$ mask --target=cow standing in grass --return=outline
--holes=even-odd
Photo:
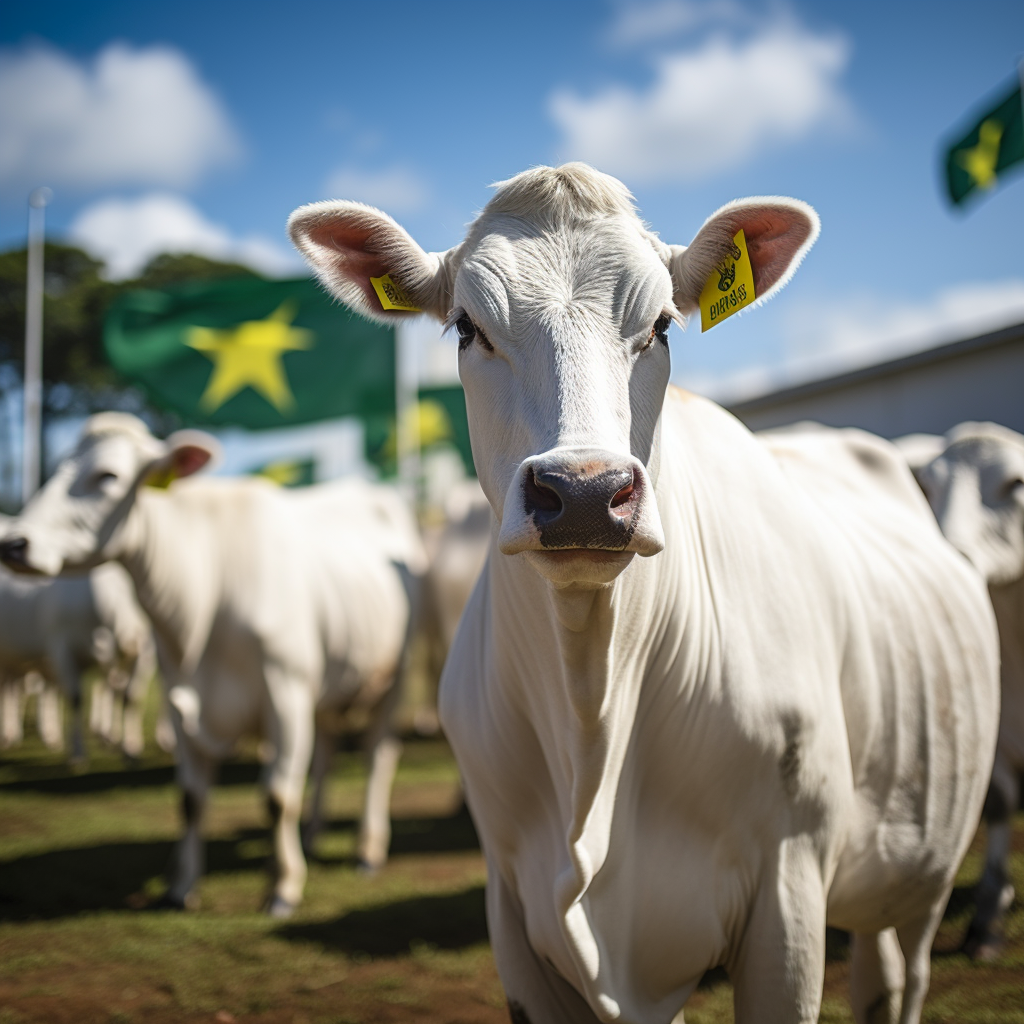
[[[817,215],[802,202],[768,198],[732,202],[708,219],[689,248],[664,244],[641,222],[623,184],[580,164],[530,170],[500,185],[462,243],[446,253],[426,253],[386,214],[353,201],[316,203],[292,214],[291,236],[335,295],[368,315],[388,319],[377,290],[382,280],[457,331],[475,463],[498,524],[483,575],[463,616],[441,683],[441,720],[456,752],[487,860],[489,933],[515,1022],[671,1021],[709,967],[725,965],[733,982],[738,1022],[817,1021],[822,991],[826,922],[854,931],[851,972],[856,1020],[917,1022],[928,987],[930,944],[981,807],[994,748],[998,708],[997,637],[983,582],[944,541],[905,464],[886,442],[827,437],[779,457],[715,404],[668,387],[670,321],[694,311],[705,283],[744,230],[758,299],[783,285],[818,233]]]
[[[214,771],[242,735],[261,735],[272,750],[264,781],[273,825],[275,872],[267,909],[276,916],[288,916],[301,899],[307,872],[298,830],[304,786],[318,729],[321,749],[327,750],[326,723],[317,716],[359,706],[370,714],[367,745],[370,773],[359,841],[359,857],[371,869],[385,862],[390,836],[389,795],[400,748],[391,728],[399,673],[411,617],[411,596],[426,560],[410,512],[387,491],[359,481],[288,492],[255,478],[184,480],[210,461],[214,439],[189,431],[158,441],[136,417],[106,412],[88,420],[77,448],[27,506],[0,548],[2,561],[18,570],[52,575],[116,558],[127,568],[155,630],[160,666],[172,710],[185,828],[166,902],[176,907],[192,904],[202,867],[201,821]],[[150,480],[181,479],[165,490],[144,486]]]
[[[86,758],[83,724],[83,675],[92,668],[98,669],[101,677],[93,689],[93,702],[110,711],[103,738],[120,744],[127,758],[137,758],[143,753],[143,713],[146,693],[154,670],[153,640],[150,627],[136,600],[130,580],[119,566],[110,565],[70,579],[41,581],[18,578],[0,569],[0,747],[19,742],[23,734],[22,716],[28,673],[36,674],[38,692],[37,721],[43,741],[56,750],[64,746],[61,695],[71,708],[70,759],[79,764]],[[12,521],[0,522],[0,537]]]
[[[941,440],[935,459],[919,459],[914,471],[933,508],[942,531],[987,580],[999,630],[1001,649],[1001,713],[998,743],[989,793],[985,805],[988,840],[984,872],[977,891],[977,907],[965,941],[965,950],[978,959],[993,959],[1002,947],[1001,918],[1015,897],[1008,870],[1013,815],[1021,802],[1021,781],[1024,776],[1024,436],[994,423],[962,423]]]

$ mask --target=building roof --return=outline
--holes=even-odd
[[[954,360],[990,349],[1024,341],[1024,322],[989,333],[955,341],[895,359],[797,385],[787,387],[735,402],[726,403],[728,410],[739,415],[790,401],[818,396],[859,384]]]

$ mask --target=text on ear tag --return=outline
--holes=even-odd
[[[699,299],[702,333],[729,316],[756,300],[752,269],[746,245],[744,232],[741,228],[734,237],[731,250],[717,266],[705,284]]]
[[[415,312],[421,312],[420,308],[413,304],[412,300],[397,283],[393,281],[388,274],[378,278],[370,277],[370,281],[379,299],[384,310],[397,310]]]

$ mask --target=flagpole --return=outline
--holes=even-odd
[[[397,468],[399,485],[410,502],[416,505],[418,497],[418,485],[421,473],[420,436],[418,410],[418,360],[415,342],[416,336],[407,318],[403,318],[396,327],[396,440]]]
[[[25,340],[25,356],[23,398],[22,504],[26,503],[39,487],[40,473],[42,402],[42,349],[45,219],[45,209],[53,195],[49,188],[39,187],[29,195]]]

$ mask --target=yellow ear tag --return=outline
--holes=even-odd
[[[734,237],[731,250],[718,265],[704,286],[699,301],[701,315],[702,333],[754,301],[756,297],[750,260],[746,245],[744,232],[741,228]]]
[[[167,489],[174,481],[177,477],[173,466],[170,465],[162,469],[155,469],[148,474],[144,482],[145,486],[157,489]]]
[[[378,278],[371,277],[370,281],[379,299],[384,310],[397,310],[415,312],[421,312],[420,308],[414,305],[411,299],[397,283],[393,281],[388,274]]]

